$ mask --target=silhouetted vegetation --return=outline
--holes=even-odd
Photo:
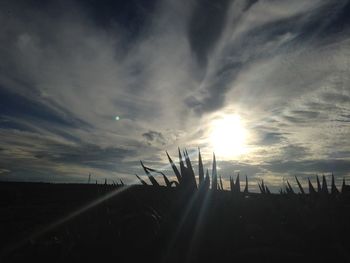
[[[272,193],[264,181],[259,182],[260,193],[250,193],[247,178],[242,192],[239,175],[230,178],[230,190],[224,190],[222,178],[217,173],[215,155],[214,157],[211,178],[208,170],[205,171],[199,152],[198,177],[196,176],[188,153],[179,151],[179,169],[169,155],[167,155],[177,180],[172,180],[161,171],[148,167],[142,161],[141,164],[149,180],[145,180],[137,175],[142,185],[108,184],[48,184],[26,183],[0,183],[1,221],[1,260],[7,262],[41,261],[56,262],[78,261],[99,262],[113,261],[120,262],[129,262],[137,260],[145,262],[282,262],[290,261],[303,262],[348,262],[350,258],[350,209],[350,191],[344,180],[341,189],[336,188],[333,174],[329,193],[326,178],[322,176],[322,185],[318,177],[316,189],[308,179],[308,191],[304,189],[298,178],[295,178],[299,189],[298,194],[288,181],[279,194]],[[160,184],[159,178],[165,182]]]

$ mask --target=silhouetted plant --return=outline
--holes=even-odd
[[[145,166],[141,160],[141,164],[152,185],[159,188],[161,186],[151,173],[157,173],[162,175],[166,187],[176,187],[180,189],[185,189],[188,191],[196,191],[197,189],[208,190],[211,188],[212,192],[220,191],[224,191],[224,183],[221,174],[218,179],[216,157],[214,153],[213,156],[211,180],[210,179],[209,170],[207,169],[204,177],[204,167],[200,150],[198,148],[198,185],[191,161],[188,153],[186,149],[182,152],[178,148],[179,168],[176,165],[168,153],[166,152],[169,162],[176,177],[177,181],[172,181],[162,172]],[[322,186],[318,176],[316,174],[317,192],[308,177],[308,193],[310,196],[325,195],[329,195],[326,178],[323,174],[322,179]],[[245,179],[245,187],[242,193],[240,187],[240,176],[238,172],[235,180],[231,175],[229,179],[230,191],[234,194],[240,194],[247,195],[249,194],[248,187],[248,178],[246,174]],[[330,178],[332,178],[330,195],[336,196],[348,189],[344,178],[341,191],[336,188],[333,172]],[[284,189],[280,189],[279,194],[295,195],[296,193],[287,179]],[[263,180],[257,184],[261,194],[272,194],[269,188]],[[294,176],[299,189],[300,194],[303,196],[307,194],[297,176]],[[136,176],[142,185],[149,185],[137,175]]]

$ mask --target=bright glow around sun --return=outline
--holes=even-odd
[[[246,140],[247,134],[246,130],[243,126],[240,116],[236,115],[226,115],[219,119],[214,120],[211,125],[210,143],[211,143],[215,153],[217,155],[225,158],[236,157],[246,152]]]

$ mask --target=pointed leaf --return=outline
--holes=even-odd
[[[264,186],[264,182],[262,179],[261,188],[263,193],[265,194],[266,193],[265,184]]]
[[[223,188],[223,184],[221,175],[220,174],[219,178],[221,190],[225,190]]]
[[[326,179],[324,175],[322,177],[322,193],[327,194],[328,194],[328,189]]]
[[[248,194],[249,190],[248,192],[248,179],[246,174],[245,178],[246,176],[246,183],[244,191],[244,194]]]
[[[184,177],[186,174],[185,168],[183,160],[180,149],[178,148],[179,155],[179,159],[180,167],[181,177]]]
[[[335,180],[333,172],[332,174],[332,179],[331,192],[334,196],[335,195],[339,194],[339,192],[335,184]]]
[[[295,193],[288,180],[287,181],[288,189],[288,193],[293,194]]]
[[[240,193],[240,181],[239,172],[236,178],[236,181],[234,186],[235,188],[235,192]]]
[[[199,147],[198,149],[198,152],[199,166],[198,165],[199,171],[199,185],[201,185],[203,183],[204,179],[204,170],[203,166],[202,159]]]
[[[232,176],[230,176],[230,188],[232,193],[233,193],[235,189],[234,188],[234,182]]]
[[[309,192],[309,193],[313,195],[316,194],[316,191],[309,178],[308,178]]]
[[[318,175],[316,175],[317,185],[317,192],[320,193],[321,193],[322,188],[321,187],[320,181]]]
[[[167,177],[163,174],[162,173],[163,177],[163,178],[165,182],[167,187],[171,187],[171,183]]]
[[[153,186],[159,186],[159,184],[155,179],[150,173],[146,167],[144,165],[142,161],[140,161],[143,168],[146,174],[151,182]]]
[[[187,171],[189,183],[191,188],[194,189],[198,188],[197,187],[195,176],[191,162],[190,158],[186,149],[185,148],[184,154],[187,167],[186,171]]]
[[[170,157],[168,153],[169,152],[166,152],[168,159],[171,165],[176,177],[177,177],[178,182],[181,183],[181,175],[173,161]]]
[[[218,186],[217,177],[216,160],[215,155],[213,152],[213,158],[212,173],[212,188],[213,190],[217,190],[217,184]]]
[[[300,191],[303,196],[305,194],[304,190],[297,177],[295,176],[296,181],[298,185]]]
[[[206,173],[206,175],[204,181],[204,189],[207,190],[210,188],[210,180],[209,171],[207,168]]]
[[[265,185],[265,190],[266,194],[271,194],[271,193],[268,187]]]
[[[161,174],[162,175],[167,187],[171,187],[171,184],[169,180],[166,175],[162,172],[158,170],[154,169],[144,166],[147,171],[149,171]]]
[[[135,173],[136,176],[140,181],[143,185],[148,185],[145,181],[136,174]]]

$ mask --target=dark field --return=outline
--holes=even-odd
[[[350,262],[350,200],[349,195],[311,197],[307,195],[274,195],[250,194],[246,196],[234,194],[228,191],[197,191],[189,193],[176,188],[145,186],[126,186],[26,183],[0,183],[0,230],[1,262],[66,262],[70,261],[89,262],[128,262],[132,261],[155,262]]]

